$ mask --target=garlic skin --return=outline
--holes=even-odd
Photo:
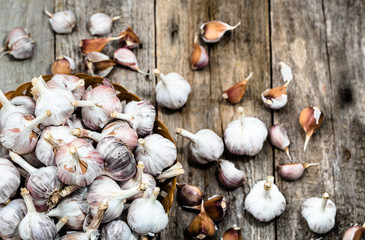
[[[137,161],[142,161],[145,166],[145,172],[153,176],[156,176],[162,173],[162,170],[172,165],[175,161],[177,156],[177,152],[176,147],[174,143],[158,134],[152,134],[142,139],[141,137],[138,141],[139,145],[136,148],[134,153]]]
[[[131,240],[138,240],[138,237],[132,233],[129,227],[124,221],[119,220],[115,220],[111,222],[103,226],[103,227],[101,231],[100,240],[112,240],[116,239]]]
[[[86,39],[82,39],[79,44],[79,47],[83,55],[87,55],[92,52],[101,52],[104,48],[110,41],[118,40],[122,37],[109,37],[107,38]]]
[[[122,16],[112,17],[111,17],[103,13],[94,13],[90,18],[88,28],[89,26],[89,30],[92,35],[105,35],[110,33],[112,28],[113,21],[114,21],[120,18]]]
[[[361,227],[356,225],[347,229],[343,236],[342,240],[361,240],[363,236],[363,233],[365,229],[365,222]]]
[[[214,223],[210,217],[206,214],[203,203],[202,205],[201,203],[201,208],[200,212],[194,219],[191,223],[188,230],[189,235],[195,239],[206,239],[213,238],[215,235],[215,227]]]
[[[292,161],[292,160],[290,156],[289,149],[290,141],[287,134],[286,128],[279,125],[280,124],[276,124],[271,127],[270,126],[268,138],[271,144],[277,148],[284,151],[287,155],[290,161],[291,163]]]
[[[241,231],[242,230],[238,227],[234,226],[234,227],[227,229],[223,235],[222,240],[241,240],[243,239]]]
[[[100,176],[104,168],[104,161],[100,153],[90,143],[83,139],[75,139],[69,143],[62,146],[57,152],[55,159],[58,171],[58,176],[62,182],[68,185],[87,186],[91,184],[98,176]]]
[[[256,183],[252,188],[245,200],[245,209],[254,217],[261,222],[268,222],[272,220],[276,217],[280,215],[284,212],[286,206],[286,202],[284,197],[277,187],[273,182],[275,177],[269,176],[267,180],[263,180]]]
[[[328,232],[334,227],[335,223],[336,207],[334,202],[329,199],[328,193],[324,193],[322,198],[310,198],[306,200],[303,204],[302,209],[302,215],[307,222],[310,229],[314,232],[319,234],[323,234]]]
[[[49,21],[51,25],[53,30],[57,33],[64,34],[71,33],[76,24],[76,18],[75,14],[71,11],[60,11],[56,13],[53,14],[49,12],[45,8],[45,14],[50,18]]]
[[[216,133],[211,130],[205,129],[200,130],[194,134],[187,131],[181,128],[177,128],[175,131],[177,134],[183,136],[191,141],[190,145],[190,149],[192,154],[193,159],[196,163],[203,164],[208,164],[206,163],[217,161],[223,153],[224,149],[224,145],[222,140]]]
[[[0,204],[5,203],[12,195],[16,193],[18,188],[20,184],[20,174],[18,170],[8,159],[4,158],[0,158]]]
[[[160,192],[160,188],[156,187],[154,190],[152,195],[148,198],[139,198],[133,201],[130,206],[128,210],[128,214],[127,219],[128,224],[133,231],[141,235],[154,234],[158,233],[165,229],[168,223],[168,217],[161,203],[157,199]]]
[[[129,26],[126,30],[118,35],[120,37],[119,44],[121,48],[127,48],[131,50],[139,47],[140,41],[139,37],[138,36],[133,30],[131,26]]]
[[[189,82],[185,80],[182,76],[175,72],[169,73],[165,75],[159,70],[155,68],[154,73],[160,80],[156,85],[155,89],[156,93],[156,101],[161,107],[165,107],[174,110],[178,109],[182,107],[187,103],[188,97],[191,91],[191,88]]]
[[[219,166],[218,176],[221,184],[226,188],[230,190],[233,190],[239,187],[245,182],[246,178],[246,174],[241,170],[237,169],[233,163],[226,160],[220,159],[221,160],[218,160]]]
[[[58,56],[55,61],[52,65],[51,70],[52,74],[70,74],[74,73],[75,69],[76,66],[74,61],[72,58],[65,56]]]
[[[4,54],[9,54],[13,56],[15,59],[19,59],[21,60],[29,58],[34,54],[35,46],[35,42],[32,38],[30,33],[25,29],[20,27],[19,27],[12,29],[9,33],[6,40],[5,47],[2,49],[0,51],[2,51],[6,50]]]
[[[301,177],[305,169],[306,169],[311,166],[315,166],[320,164],[318,163],[294,163],[292,164],[288,164],[278,165],[278,170],[281,177],[286,180],[290,181],[294,181]]]
[[[244,155],[253,156],[257,154],[262,150],[263,144],[267,137],[268,133],[266,126],[262,121],[257,118],[253,117],[245,117],[244,110],[242,107],[239,107],[237,111],[240,116],[239,119],[233,121],[228,124],[224,132],[224,138],[225,144],[227,148],[232,154],[239,155]]]
[[[198,37],[197,34],[194,38],[194,47],[193,52],[191,58],[191,65],[193,70],[198,70],[202,69],[208,65],[209,61],[209,57],[207,52],[204,47],[200,46],[198,43]]]
[[[205,23],[200,26],[201,34],[204,41],[208,43],[214,43],[218,42],[222,38],[226,31],[230,31],[235,29],[236,28],[240,25],[239,21],[235,26],[231,26],[226,23],[219,21],[210,21]]]
[[[84,64],[87,68],[87,73],[92,76],[96,76],[105,77],[110,73],[116,63],[112,60],[106,55],[102,53],[98,52],[91,52],[86,55],[86,56],[84,60]]]
[[[248,77],[241,81],[235,84],[223,92],[222,97],[230,102],[234,104],[240,102],[245,92],[247,83],[253,75],[253,73],[251,72]]]
[[[180,185],[176,185],[178,186],[178,198],[179,202],[182,206],[183,207],[191,207],[199,205],[202,203],[204,196],[203,192],[196,186],[188,184],[184,184]]]
[[[138,62],[136,56],[132,51],[127,48],[120,48],[114,52],[114,60],[119,64],[130,68],[142,74],[147,75],[149,75],[146,73],[141,71],[138,65]]]
[[[323,114],[319,108],[315,106],[311,107],[307,107],[302,110],[299,117],[299,121],[301,126],[305,132],[306,133],[306,137],[304,145],[304,151],[306,151],[307,145],[310,139],[313,134],[319,127],[320,126],[323,119]]]
[[[18,230],[18,226],[22,219],[25,217],[27,210],[25,203],[23,199],[15,199],[5,206],[0,211],[0,237],[3,239],[20,239],[19,233]]]

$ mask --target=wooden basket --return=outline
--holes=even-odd
[[[174,192],[176,188],[176,177],[166,180],[162,183],[157,182],[158,188],[160,186],[161,192],[158,199],[164,207],[166,212],[168,213],[172,205],[173,201]],[[127,91],[125,88],[118,84],[112,83],[117,93],[117,97],[122,101],[129,102],[133,100],[138,101],[142,100],[139,97]],[[17,96],[25,95],[31,97],[31,90],[32,86],[31,82],[26,82],[13,91],[10,91],[5,94],[8,99],[11,99]],[[73,75],[85,80],[85,88],[91,85],[93,87],[97,86],[97,85],[102,83],[103,78],[99,77],[92,77],[86,74],[81,73]],[[175,143],[173,139],[169,133],[165,125],[156,118],[154,126],[153,132],[159,134]],[[45,81],[48,81],[53,77],[49,75],[44,75],[42,76]]]

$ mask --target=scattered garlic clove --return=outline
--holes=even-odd
[[[177,134],[183,136],[191,141],[190,145],[190,149],[192,153],[193,160],[197,163],[201,164],[205,164],[216,161],[220,158],[223,153],[224,149],[224,145],[222,139],[213,131],[208,129],[204,129],[200,130],[194,134],[187,131],[181,128],[177,128],[175,131]]]
[[[240,25],[239,21],[235,26],[231,26],[226,23],[219,21],[210,21],[205,23],[200,26],[201,34],[204,41],[208,43],[214,43],[218,42],[222,38],[226,31],[234,30],[236,28]]]
[[[293,164],[288,164],[278,165],[278,170],[281,177],[286,180],[291,181],[297,180],[297,179],[301,177],[305,169],[306,169],[311,166],[315,166],[320,164],[318,163],[291,163]]]
[[[234,227],[227,229],[223,235],[222,240],[241,240],[243,239],[242,235],[241,230],[239,227],[235,226]]]
[[[76,17],[73,12],[68,10],[66,11],[60,11],[56,13],[53,14],[47,11],[47,7],[45,10],[45,14],[50,18],[49,21],[51,25],[53,30],[57,33],[65,34],[70,33],[71,33],[76,24]]]
[[[110,33],[112,28],[113,21],[117,20],[117,19],[121,18],[121,16],[111,17],[103,13],[96,13],[91,16],[91,17],[88,24],[89,30],[92,35],[105,35]]]
[[[119,44],[121,48],[127,48],[132,50],[138,47],[140,43],[140,40],[138,36],[133,30],[131,26],[129,26],[126,30],[118,35],[118,37],[121,37],[119,41]]]
[[[217,222],[223,220],[223,219],[225,216],[228,209],[228,203],[225,197],[221,195],[215,195],[211,197],[208,200],[204,202],[204,208],[206,213],[213,221]]]
[[[8,199],[16,193],[18,188],[20,184],[20,174],[16,167],[12,164],[12,162],[5,158],[0,158],[0,204],[1,204],[5,203]]]
[[[86,56],[84,60],[84,64],[87,68],[87,73],[91,75],[92,76],[97,76],[104,77],[108,75],[111,71],[116,63],[107,56],[104,54],[97,52],[91,52]]]
[[[196,186],[188,184],[181,184],[183,185],[178,184],[178,196],[179,202],[182,206],[183,207],[191,207],[199,205],[202,203],[204,196],[203,192]]]
[[[25,203],[23,199],[17,199],[13,200],[8,204],[3,207],[0,211],[1,212],[0,217],[0,238],[5,239],[20,239],[19,233],[18,230],[18,226],[22,219],[25,217],[27,210]]]
[[[272,220],[276,217],[280,215],[284,212],[286,206],[286,202],[284,197],[277,187],[273,182],[275,177],[269,176],[267,180],[263,180],[256,183],[252,188],[245,200],[245,209],[254,217],[261,222],[268,222]]]
[[[248,77],[241,81],[235,84],[226,90],[224,92],[222,95],[223,98],[234,104],[234,103],[238,103],[242,98],[245,92],[246,88],[246,86],[250,78],[252,77],[253,73],[251,72]]]
[[[191,88],[189,82],[185,80],[182,76],[174,72],[165,75],[159,70],[155,68],[154,73],[160,80],[157,84],[155,89],[156,93],[156,100],[158,105],[174,110],[178,109],[182,107],[186,104],[188,97],[191,91]]]
[[[365,222],[361,227],[359,226],[354,226],[347,229],[343,236],[342,240],[361,240],[363,236],[363,232],[365,231]]]
[[[92,52],[101,52],[104,48],[110,41],[119,40],[122,38],[120,37],[109,37],[107,38],[86,39],[82,39],[79,44],[79,47],[81,51],[84,55],[87,55]]]
[[[8,54],[12,55],[15,59],[21,59],[21,60],[29,58],[34,54],[35,46],[35,42],[32,38],[30,33],[25,29],[20,27],[17,27],[10,31],[8,35],[6,40],[5,47],[0,50],[1,51],[6,51],[2,54]]]
[[[149,74],[144,72],[143,72],[139,69],[137,59],[135,54],[130,50],[126,48],[120,48],[114,52],[114,60],[119,64],[130,68],[142,74],[147,75]]]
[[[226,188],[230,190],[234,190],[240,186],[245,182],[246,178],[246,174],[241,170],[237,169],[233,163],[226,160],[222,159],[218,160],[219,165],[218,176],[221,184]]]
[[[302,110],[299,117],[299,121],[301,126],[305,132],[306,133],[306,137],[304,147],[304,152],[310,139],[313,134],[319,127],[320,126],[323,119],[323,114],[319,108],[315,106],[311,107],[307,107]]]
[[[307,222],[310,229],[314,232],[319,234],[323,234],[328,232],[334,227],[335,223],[336,207],[334,202],[329,199],[329,193],[324,193],[322,198],[315,198],[317,197],[307,199],[303,204],[302,209],[302,215]]]
[[[51,81],[50,79],[47,83],[48,88],[54,89],[52,88],[62,88],[71,91],[75,99],[76,100],[77,100],[81,99],[85,92],[85,82],[82,78],[81,80],[77,77],[72,75],[62,74],[56,74],[52,77]]]
[[[66,56],[58,56],[55,61],[52,65],[51,70],[52,74],[70,74],[74,73],[75,69],[75,63],[73,59]]]
[[[284,151],[287,155],[290,161],[291,163],[292,161],[292,160],[290,156],[289,149],[290,141],[287,134],[286,128],[281,126],[278,124],[277,124],[270,127],[269,132],[268,138],[271,144],[277,148]]]
[[[247,117],[245,116],[243,107],[239,107],[237,110],[238,116],[239,114],[239,119],[233,121],[228,124],[224,132],[224,138],[225,144],[227,148],[232,154],[239,155],[244,155],[253,156],[257,154],[262,150],[263,144],[267,137],[268,133],[266,126],[262,121],[257,118],[253,117]]]
[[[102,230],[101,231],[100,240],[122,239],[125,240],[138,240],[138,236],[137,236],[133,233],[132,232],[129,227],[124,221],[120,220],[115,220],[103,226]]]
[[[207,52],[204,47],[200,46],[197,41],[198,41],[198,37],[197,34],[194,38],[194,47],[193,52],[191,58],[191,65],[193,70],[198,70],[202,69],[208,65],[209,61],[209,57]]]
[[[201,208],[200,212],[194,219],[191,223],[188,230],[189,235],[195,239],[207,239],[211,238],[215,236],[215,225],[212,219],[206,213],[204,208],[204,204],[201,204]]]

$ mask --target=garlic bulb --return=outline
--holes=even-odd
[[[83,186],[87,186],[93,182],[96,177],[100,176],[104,167],[104,162],[102,157],[100,153],[90,143],[83,139],[75,139],[69,143],[64,145],[58,150],[56,155],[55,160],[58,170],[58,175],[61,181],[66,184],[71,185]]]
[[[292,160],[290,156],[289,149],[290,141],[287,134],[286,128],[279,125],[280,124],[276,124],[271,127],[270,126],[268,138],[271,144],[277,148],[284,151],[287,155],[290,161],[291,163],[292,161]]]
[[[252,188],[245,200],[245,209],[257,219],[261,222],[268,222],[272,220],[276,217],[280,215],[284,212],[286,206],[286,202],[284,197],[277,187],[273,182],[275,177],[269,176],[266,181],[264,180],[257,182]]]
[[[289,181],[293,181],[301,177],[305,169],[306,169],[309,167],[319,165],[319,163],[294,163],[292,164],[288,164],[278,165],[278,168],[280,176],[284,179],[285,179]]]
[[[155,120],[156,114],[154,107],[150,102],[142,101],[132,101],[125,105],[124,112],[125,113],[121,113],[116,111],[110,114],[111,117],[116,118],[127,121],[131,126],[137,132],[138,136],[142,137],[147,135],[151,133],[153,129]]]
[[[139,145],[136,148],[134,153],[137,161],[142,161],[145,166],[145,172],[152,175],[152,176],[156,176],[162,173],[162,170],[172,165],[175,161],[177,156],[177,152],[176,147],[174,143],[158,134],[152,134],[142,139],[141,137],[138,141]]]
[[[85,65],[87,69],[87,73],[91,75],[92,76],[97,76],[104,77],[108,75],[111,71],[116,63],[112,60],[106,55],[102,53],[93,51],[87,54],[84,60],[84,65]]]
[[[234,30],[236,28],[240,25],[239,21],[235,26],[231,26],[226,23],[219,21],[210,21],[206,23],[205,23],[200,26],[201,34],[204,41],[208,43],[213,43],[218,42],[222,38],[226,31]]]
[[[100,237],[101,240],[112,240],[116,239],[131,240],[138,240],[138,236],[132,233],[129,227],[124,221],[119,220],[115,220],[103,226]]]
[[[16,199],[14,200],[13,200],[3,208],[0,211],[0,237],[4,239],[20,239],[19,233],[18,230],[18,226],[21,221],[25,216],[27,211],[25,203],[23,199]]]
[[[363,236],[363,233],[365,229],[365,222],[361,227],[356,225],[346,230],[346,231],[343,236],[342,240],[361,240]]]
[[[222,139],[215,133],[211,130],[205,129],[200,130],[194,134],[187,131],[181,128],[177,128],[175,132],[183,137],[187,138],[191,141],[190,148],[192,154],[193,160],[197,163],[202,164],[206,164],[210,162],[217,161],[223,153],[224,149],[224,145]]]
[[[71,11],[60,11],[56,13],[53,14],[49,12],[45,8],[45,14],[50,18],[49,21],[51,25],[53,30],[57,33],[65,34],[70,33],[71,33],[76,24],[76,18],[73,12]]]
[[[87,39],[82,39],[79,44],[80,49],[83,54],[84,55],[88,55],[89,53],[96,52],[101,52],[104,48],[110,41],[119,40],[120,40],[121,37],[107,37],[109,38],[105,38]]]
[[[202,239],[211,238],[215,236],[215,227],[214,223],[211,218],[207,215],[204,208],[204,204],[201,204],[201,207],[200,212],[194,219],[191,223],[188,230],[189,235],[195,239]]]
[[[37,212],[33,204],[32,198],[29,194],[28,190],[22,187],[21,191],[21,195],[23,196],[27,209],[27,214],[22,220],[19,225],[19,233],[20,237],[24,240],[48,240],[52,239],[56,236],[57,232],[56,226],[52,220],[46,215],[37,213]]]
[[[0,158],[0,204],[6,202],[17,190],[20,184],[20,174],[16,167],[7,159],[3,158]]]
[[[47,111],[40,115],[36,118],[30,114],[24,114],[17,112],[15,112],[9,115],[1,132],[0,137],[1,144],[5,147],[20,154],[27,154],[33,151],[36,145],[38,140],[38,134],[40,130],[38,124],[46,122],[52,115],[48,109]]]
[[[300,114],[299,119],[300,124],[304,131],[305,131],[306,135],[304,146],[304,152],[310,139],[313,134],[319,127],[320,126],[323,119],[323,114],[319,108],[315,106],[311,107],[307,107],[302,110]]]
[[[165,75],[159,70],[155,68],[154,73],[160,80],[156,85],[155,92],[156,90],[156,100],[159,105],[170,109],[174,110],[178,109],[182,107],[186,104],[188,97],[191,91],[191,88],[189,82],[185,80],[182,76],[174,72]]]
[[[148,198],[139,198],[133,201],[130,206],[128,210],[127,222],[131,229],[137,233],[143,235],[160,233],[158,232],[162,231],[167,226],[168,222],[168,217],[161,203],[157,199],[160,192],[160,188],[156,187],[154,190],[152,195]]]
[[[133,196],[145,190],[144,184],[140,184],[140,185],[130,189],[126,190],[122,190],[116,182],[110,178],[105,176],[100,176],[90,185],[89,190],[87,197],[87,201],[89,204],[91,213],[94,217],[98,209],[97,208],[104,199],[108,199],[109,203],[109,207],[106,211],[102,220],[103,223],[112,221],[120,217],[122,214],[124,208],[124,204],[128,198]]]
[[[58,191],[62,188],[62,184],[58,178],[57,171],[56,167],[52,166],[37,169],[33,167],[17,154],[10,151],[9,155],[11,159],[29,173],[30,175],[27,181],[27,188],[33,198],[34,204],[38,211],[47,211],[52,205],[51,198],[54,192]]]
[[[115,111],[120,112],[122,111],[122,107],[121,103],[119,99],[116,95],[115,90],[110,87],[104,85],[100,85],[90,90],[86,91],[81,101],[72,101],[72,105],[78,107],[82,107],[81,113],[84,124],[89,128],[93,130],[98,130],[102,128],[112,120],[112,117],[110,117],[110,113]]]
[[[191,58],[191,65],[193,70],[198,70],[202,69],[208,65],[209,61],[209,57],[207,52],[204,47],[200,46],[198,43],[198,37],[197,34],[194,38],[194,47],[193,52]]]
[[[102,139],[97,145],[97,149],[100,153],[105,163],[104,170],[103,174],[108,176],[114,180],[124,182],[128,180],[134,176],[136,172],[136,161],[133,156],[133,155],[129,150],[125,144],[119,139],[113,136],[109,136]]]
[[[50,89],[46,84],[41,76],[33,79],[32,82],[33,87],[37,90],[40,95],[37,100],[36,103],[35,115],[38,117],[39,116],[49,109],[52,114],[50,118],[41,123],[46,126],[53,125],[61,125],[66,123],[68,118],[72,115],[74,111],[74,107],[70,103],[74,98],[72,92],[68,90],[60,88],[56,88]]]
[[[85,82],[82,78],[81,80],[77,77],[72,75],[62,74],[55,74],[52,78],[51,80],[50,80],[46,83],[49,88],[61,88],[66,89],[72,92],[73,95],[75,100],[80,100],[85,92]]]
[[[51,70],[52,74],[70,74],[74,73],[76,66],[74,61],[72,58],[65,56],[61,56],[57,57],[53,64],[52,63]]]
[[[235,226],[234,226],[231,228],[227,229],[223,235],[222,239],[220,240],[241,240],[243,239],[242,235],[241,230],[239,227]]]
[[[223,92],[222,97],[230,102],[234,104],[240,102],[245,92],[247,83],[253,75],[253,73],[251,72],[248,77],[241,81],[235,84]]]
[[[310,229],[314,232],[319,234],[323,234],[328,232],[334,227],[335,223],[336,207],[334,202],[329,199],[329,194],[325,192],[321,198],[310,198],[306,200],[303,204],[302,209],[302,215],[307,222]]]
[[[139,73],[146,75],[148,75],[148,73],[143,72],[140,70],[136,56],[132,51],[126,48],[120,48],[114,52],[114,60],[119,64],[123,66],[129,67],[129,68],[138,72]]]
[[[25,29],[20,27],[16,27],[10,31],[6,39],[5,47],[0,50],[1,51],[7,50],[3,53],[12,55],[15,59],[21,59],[21,60],[29,58],[34,54],[35,46],[35,42],[32,38],[30,33]]]
[[[127,48],[132,50],[133,49],[138,48],[139,44],[140,44],[140,40],[138,36],[133,30],[131,26],[130,25],[127,29],[118,35],[120,37],[119,44],[121,48]]]
[[[219,161],[218,159],[219,167],[219,172],[218,176],[221,184],[226,188],[230,190],[233,190],[237,188],[243,184],[246,179],[246,174],[241,170],[237,169],[233,163],[226,160],[220,159]]]
[[[244,110],[242,107],[239,107],[237,111],[240,116],[239,119],[235,120],[228,124],[224,132],[224,140],[227,148],[232,154],[239,155],[244,155],[253,156],[257,154],[262,150],[263,144],[267,137],[268,133],[266,126],[262,121],[257,118],[253,117],[245,117]]]
[[[182,206],[183,207],[191,207],[199,205],[202,203],[204,196],[203,192],[196,186],[188,184],[181,184],[183,185],[178,184],[178,198],[179,202]]]
[[[111,31],[112,26],[113,22],[114,21],[120,18],[122,16],[111,17],[103,13],[96,13],[92,15],[89,21],[89,25],[88,25],[90,33],[93,35],[105,35],[110,33]]]
[[[57,207],[48,212],[47,215],[51,217],[56,217],[60,219],[64,217],[68,217],[67,228],[74,230],[82,230],[84,221],[89,209],[89,205],[86,201],[87,192],[87,188],[81,188],[76,191],[71,195],[61,200]]]

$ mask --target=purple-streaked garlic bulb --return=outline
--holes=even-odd
[[[363,236],[363,232],[365,231],[365,222],[362,226],[358,226],[358,225],[353,226],[346,230],[346,231],[343,236],[342,240],[361,240]]]
[[[135,53],[130,50],[126,48],[120,48],[116,50],[114,54],[114,60],[119,64],[126,67],[130,67],[129,68],[138,72],[145,75],[149,75],[148,74],[141,71],[138,65],[137,59]]]
[[[136,160],[144,162],[145,168],[145,172],[151,175],[156,176],[162,173],[163,169],[164,169],[172,165],[175,161],[177,156],[177,152],[175,144],[168,139],[163,137],[158,134],[151,134],[144,138],[140,138],[138,141],[139,145],[136,148],[134,152]]]
[[[155,109],[153,105],[149,102],[143,101],[131,101],[126,105],[124,109],[124,113],[116,112],[116,111],[111,113],[111,117],[121,119],[127,121],[131,126],[137,132],[138,136],[142,137],[147,135],[151,133],[153,129],[156,115]]]
[[[246,179],[246,174],[241,170],[236,168],[234,164],[233,163],[226,160],[221,159],[218,161],[219,165],[218,175],[220,183],[226,188],[230,190],[233,190],[237,188],[243,184]]]
[[[20,238],[18,230],[18,226],[21,221],[25,216],[27,211],[25,203],[23,199],[16,199],[14,200],[13,200],[3,208],[0,211],[0,238],[7,239],[20,239]]]
[[[19,234],[22,239],[33,240],[47,240],[54,239],[57,233],[57,229],[55,224],[54,224],[53,220],[46,215],[38,213],[35,208],[31,197],[28,190],[22,187],[21,191],[21,195],[23,196],[27,209],[27,214],[22,220],[19,225]]]
[[[220,158],[223,153],[224,149],[224,145],[222,139],[213,131],[208,129],[204,129],[200,130],[194,134],[185,130],[181,128],[177,128],[175,132],[180,135],[190,140],[191,142],[190,147],[192,154],[193,160],[197,163],[201,164],[205,164],[216,161]]]
[[[113,88],[104,85],[100,85],[90,90],[86,91],[81,101],[73,101],[71,105],[78,107],[82,107],[81,113],[84,124],[89,128],[93,130],[98,130],[102,128],[107,124],[113,119],[110,115],[110,113],[115,111],[120,112],[122,111],[122,105]]]
[[[292,160],[290,156],[289,149],[290,141],[287,134],[286,128],[281,126],[278,124],[277,124],[270,127],[268,137],[269,140],[272,145],[281,150],[285,151],[290,161],[291,163],[292,161]]]
[[[17,190],[20,184],[20,174],[18,170],[12,163],[12,162],[7,159],[3,158],[0,158],[0,204],[5,203]]]
[[[60,219],[64,217],[68,217],[68,222],[66,223],[66,227],[73,230],[82,230],[85,218],[89,210],[89,206],[86,200],[87,193],[87,189],[88,188],[84,187],[77,190],[69,196],[61,200],[57,206],[46,214],[51,217],[56,217]]]
[[[89,190],[87,197],[87,201],[89,204],[91,213],[94,217],[101,202],[105,199],[109,199],[109,206],[103,217],[102,222],[104,223],[109,222],[118,218],[121,216],[124,208],[124,204],[127,199],[145,190],[144,183],[137,186],[127,190],[122,190],[116,182],[110,178],[105,176],[100,176],[90,185]]]
[[[32,80],[32,84],[35,89],[39,94],[36,104],[35,114],[37,117],[44,113],[47,109],[51,111],[52,115],[49,119],[45,120],[42,124],[46,126],[53,125],[62,125],[67,123],[67,119],[74,113],[74,107],[70,104],[74,99],[72,92],[66,89],[62,88],[49,88],[41,76]]]
[[[57,152],[55,159],[58,170],[58,176],[62,182],[69,185],[86,186],[90,185],[96,177],[100,176],[104,168],[104,161],[100,153],[90,143],[83,139],[75,139],[69,143],[62,146]]]
[[[115,239],[132,240],[138,240],[138,236],[137,236],[133,233],[132,232],[129,227],[124,221],[120,220],[115,220],[103,226],[103,227],[101,231],[100,240],[111,240]]]
[[[59,148],[77,138],[71,134],[71,129],[67,126],[50,126],[45,128],[42,133],[38,141],[37,145],[35,149],[35,153],[37,157],[41,162],[47,166],[56,166],[55,160],[55,156]]]
[[[133,156],[133,155],[125,144],[119,139],[113,136],[109,136],[102,139],[97,145],[97,149],[100,153],[105,163],[104,170],[103,174],[108,176],[114,180],[123,182],[127,181],[135,175],[136,171],[136,161]]]
[[[29,173],[30,175],[27,181],[27,188],[33,198],[34,204],[38,211],[48,211],[52,204],[51,200],[53,193],[58,191],[62,188],[62,184],[57,175],[57,171],[56,167],[52,166],[37,169],[33,167],[17,154],[10,151],[9,155],[11,159]]]
[[[19,154],[27,154],[33,151],[37,143],[38,139],[38,134],[40,130],[38,125],[48,120],[51,116],[51,112],[48,110],[36,118],[30,114],[26,114],[15,112],[9,115],[1,132],[0,137],[1,144],[5,147]]]
[[[51,89],[56,88],[62,88],[68,90],[72,92],[75,100],[80,100],[85,92],[85,82],[84,80],[72,75],[62,74],[57,74],[53,76],[51,80],[47,82],[47,86]]]

